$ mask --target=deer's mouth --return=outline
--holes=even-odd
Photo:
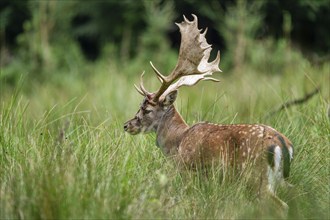
[[[130,122],[126,122],[124,125],[124,131],[132,135],[136,135],[140,133],[141,131],[141,129],[132,125]]]

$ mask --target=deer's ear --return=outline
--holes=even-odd
[[[172,90],[169,94],[168,93],[165,97],[162,103],[163,106],[169,106],[173,104],[177,97],[178,92],[179,91],[175,90],[173,92]]]

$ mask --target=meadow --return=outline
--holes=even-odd
[[[208,178],[198,172],[180,172],[170,158],[166,158],[156,146],[154,134],[131,136],[123,131],[123,123],[134,115],[142,98],[134,89],[133,84],[138,83],[140,73],[146,69],[145,81],[146,87],[153,91],[159,85],[147,62],[143,64],[127,64],[123,67],[120,63],[104,60],[91,64],[87,64],[82,68],[87,74],[78,74],[81,67],[50,75],[42,82],[35,80],[23,73],[15,86],[10,86],[1,81],[0,127],[0,219],[65,219],[69,218],[102,219],[200,219],[273,218],[279,217],[277,210],[260,202],[251,189],[246,186],[246,179],[221,174],[221,170],[214,168]],[[222,68],[223,72],[214,75],[221,83],[203,82],[193,88],[181,88],[176,105],[182,115],[190,125],[199,121],[209,121],[223,124],[246,123],[260,123],[269,125],[282,132],[295,144],[295,155],[289,180],[294,186],[293,193],[285,189],[279,191],[279,196],[290,205],[289,218],[329,219],[330,190],[329,180],[330,148],[330,119],[328,114],[329,102],[330,63],[326,62],[320,65],[314,65],[302,58],[295,62],[289,63],[276,72],[267,73],[273,67],[260,63],[259,68],[247,66],[236,72]],[[307,101],[270,114],[285,102],[303,97],[320,85],[320,92]],[[176,64],[170,60],[170,66]],[[165,66],[165,70],[171,69]]]

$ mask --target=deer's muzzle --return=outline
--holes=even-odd
[[[133,120],[130,120],[125,123],[124,124],[124,131],[127,132],[132,135],[136,135],[136,134],[140,133],[140,129],[137,125],[136,127],[135,119],[131,119]]]

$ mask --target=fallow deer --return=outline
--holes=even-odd
[[[215,161],[228,161],[227,165],[242,168],[251,160],[255,161],[253,169],[257,169],[260,175],[262,193],[266,193],[287,211],[288,205],[276,196],[275,192],[278,185],[282,185],[289,176],[290,164],[293,158],[293,145],[285,136],[269,126],[258,124],[248,124],[220,125],[204,122],[189,126],[180,115],[173,104],[176,99],[179,87],[184,86],[192,86],[202,80],[219,81],[211,77],[214,72],[219,72],[220,55],[219,50],[214,61],[208,62],[212,47],[207,42],[205,36],[207,29],[203,32],[198,29],[197,17],[192,15],[194,19],[190,22],[185,16],[183,22],[175,24],[179,27],[181,34],[181,42],[178,59],[175,69],[166,77],[150,62],[151,66],[161,83],[160,87],[157,92],[152,93],[147,91],[143,84],[143,72],[140,81],[140,86],[134,86],[144,98],[140,107],[135,117],[124,124],[124,130],[133,135],[143,133],[156,132],[157,138],[156,142],[166,155],[173,156],[179,163],[189,167],[200,165],[204,167],[210,165]]]

